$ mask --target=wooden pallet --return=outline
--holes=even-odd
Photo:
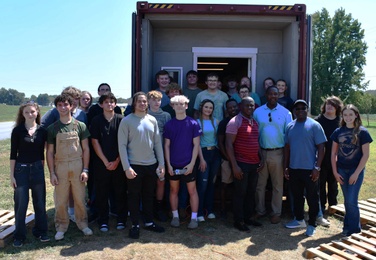
[[[367,199],[366,201],[362,200],[358,202],[359,207],[360,211],[360,219],[361,225],[370,224],[376,225],[376,198],[371,198],[373,199]],[[337,214],[338,213],[345,214],[345,209],[344,204],[338,204],[340,205],[331,206],[329,210]]]
[[[333,241],[327,244],[321,244],[319,247],[306,249],[305,256],[308,259],[316,258],[317,259],[349,259],[353,260],[358,259],[376,259],[376,228],[372,228],[357,234],[352,234],[351,236],[342,238],[340,241]]]
[[[15,224],[14,211],[4,210],[0,210],[0,248],[6,247],[5,246],[6,240],[7,240],[12,237],[11,236],[15,229]],[[26,224],[27,225],[33,221],[35,217],[35,215],[32,211],[27,211],[26,216],[25,222]]]

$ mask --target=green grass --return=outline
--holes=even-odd
[[[16,121],[15,120],[18,112],[19,106],[14,106],[10,105],[0,104],[0,112],[1,110],[0,117],[0,122]],[[41,107],[41,115],[45,114],[51,107]]]

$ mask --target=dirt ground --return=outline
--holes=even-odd
[[[267,218],[261,219],[263,227],[251,227],[251,233],[240,232],[232,226],[231,216],[226,220],[217,219],[200,223],[199,228],[191,231],[186,228],[188,223],[182,223],[180,228],[173,228],[169,226],[169,222],[159,223],[166,228],[166,232],[161,234],[152,233],[141,228],[140,239],[134,240],[128,238],[129,224],[124,231],[116,231],[114,218],[110,221],[110,232],[104,233],[100,232],[96,224],[89,225],[93,228],[94,235],[90,237],[85,237],[72,222],[63,241],[53,241],[43,244],[35,239],[28,232],[28,239],[23,247],[18,249],[12,247],[11,242],[0,252],[0,256],[9,259],[138,259],[273,259],[304,259],[305,248],[316,247],[323,243],[327,243],[341,238],[342,219],[335,217],[329,217],[331,224],[330,228],[318,227],[316,233],[313,237],[305,237],[305,229],[287,229],[283,226],[291,219],[284,215],[280,224],[271,224]],[[53,219],[50,218],[50,235],[53,239]]]

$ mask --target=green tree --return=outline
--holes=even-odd
[[[48,106],[50,102],[49,100],[49,96],[46,92],[45,94],[39,94],[36,100],[36,102],[40,105],[44,106]]]
[[[321,97],[332,95],[340,96],[343,99],[348,97],[348,102],[352,102],[350,96],[352,91],[365,90],[370,82],[364,82],[364,76],[363,67],[366,63],[365,55],[367,51],[367,45],[364,41],[364,31],[357,19],[353,19],[351,14],[346,14],[344,9],[341,8],[337,10],[332,19],[327,11],[324,7],[321,12],[317,12],[313,14],[313,56],[312,79],[312,114],[318,114],[321,101]]]

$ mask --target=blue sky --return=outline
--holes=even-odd
[[[37,95],[41,93],[58,94],[66,86],[73,85],[80,89],[90,91],[95,97],[97,87],[101,82],[108,82],[116,96],[126,98],[131,96],[131,14],[136,11],[136,0],[67,0],[62,1],[54,0],[0,0],[0,87],[15,89],[29,97],[33,94]],[[365,40],[368,45],[367,64],[365,68],[366,80],[370,80],[369,89],[376,89],[376,25],[373,18],[376,7],[376,1],[372,0],[348,1],[303,1],[269,0],[265,1],[237,0],[191,0],[185,1],[149,1],[155,3],[193,3],[244,4],[266,4],[277,5],[303,3],[307,5],[307,13],[311,14],[325,7],[333,17],[335,10],[342,7],[356,19],[360,21],[365,32]]]

